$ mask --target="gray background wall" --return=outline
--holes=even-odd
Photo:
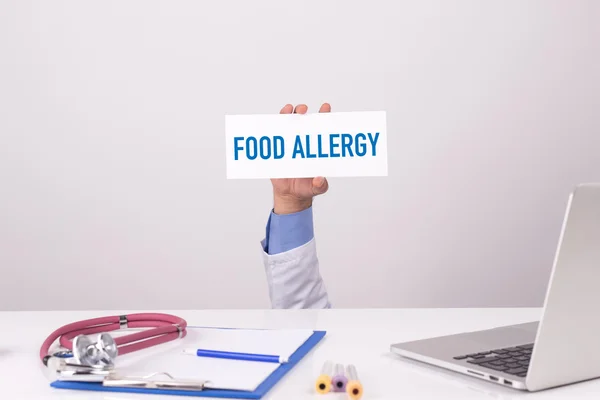
[[[286,103],[307,103],[312,113],[326,100],[335,111],[384,110],[388,112],[389,178],[330,179],[330,192],[315,203],[315,225],[322,272],[335,307],[402,307],[537,306],[542,304],[569,190],[578,182],[600,181],[600,2],[591,1],[273,1],[56,0],[48,1],[3,0],[0,10],[0,309],[221,308],[270,307],[259,245],[271,205],[270,181],[229,181],[225,180],[224,117],[226,113],[276,113]]]

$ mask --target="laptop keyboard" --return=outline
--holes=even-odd
[[[456,356],[454,359],[459,360],[464,360],[468,363],[520,377],[526,377],[534,344],[525,344],[525,345],[482,352]]]

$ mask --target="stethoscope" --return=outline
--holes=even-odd
[[[87,381],[102,381],[114,371],[116,357],[185,337],[187,333],[187,322],[182,318],[168,314],[154,313],[137,313],[133,314],[103,317],[79,321],[61,327],[50,334],[43,343],[40,349],[39,356],[43,364],[53,370],[61,380]],[[113,338],[108,332],[129,328],[149,328],[138,332]],[[49,352],[57,338],[62,349],[57,351]]]

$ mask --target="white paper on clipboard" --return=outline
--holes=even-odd
[[[313,330],[300,330],[292,329],[272,330],[201,328],[187,328],[187,337],[166,344],[117,357],[116,367],[120,375],[139,377],[157,373],[168,373],[176,379],[193,380],[207,380],[206,388],[229,390],[253,391],[279,367],[278,363],[220,359],[183,354],[183,349],[198,348],[216,350],[290,356],[313,334]]]

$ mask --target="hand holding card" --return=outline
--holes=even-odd
[[[328,183],[326,177],[308,177],[306,178],[275,178],[271,179],[273,187],[274,199],[274,212],[277,214],[289,214],[303,211],[311,206],[313,197],[325,193],[328,189]],[[309,108],[303,104],[293,107],[290,103],[281,109],[280,114],[290,114],[292,113],[305,114]],[[326,103],[321,106],[319,113],[331,112],[331,106]]]

